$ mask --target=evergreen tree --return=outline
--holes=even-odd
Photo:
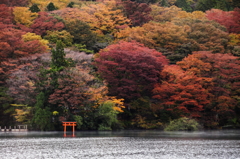
[[[168,5],[167,0],[162,0],[160,4],[161,4],[162,7],[167,7]]]
[[[70,34],[74,36],[73,41],[78,44],[86,45],[86,48],[90,50],[92,50],[93,47],[96,42],[96,39],[97,37],[95,33],[93,33],[89,25],[86,23],[79,20],[75,20],[68,23],[66,23],[66,29]]]
[[[37,97],[35,106],[34,107],[34,116],[32,121],[32,125],[34,129],[40,130],[43,131],[52,130],[53,128],[53,124],[51,120],[52,118],[52,114],[50,110],[47,106],[45,94],[42,92],[40,92]]]
[[[52,104],[49,103],[49,96],[54,93],[55,89],[57,89],[59,84],[58,83],[58,79],[62,77],[60,77],[60,73],[65,67],[69,66],[69,62],[65,59],[64,45],[61,41],[57,41],[55,49],[52,49],[51,54],[52,52],[51,68],[49,69],[43,69],[40,73],[39,77],[40,79],[38,83],[36,84],[38,92],[39,91],[40,92],[37,97],[36,100],[37,101],[34,107],[34,116],[32,120],[32,125],[34,129],[45,131],[46,130],[50,130],[54,129],[54,125],[58,123],[58,121],[54,119],[54,115],[53,112],[62,112],[61,108],[56,105]]]
[[[7,126],[13,125],[11,124],[14,123],[13,115],[15,111],[13,107],[11,107],[12,98],[11,98],[6,94],[7,88],[3,87],[0,87],[0,127],[1,125],[4,126],[2,125]]]
[[[56,49],[52,49],[51,52],[52,53],[51,58],[52,56],[51,63],[50,75],[51,79],[51,86],[53,86],[53,88],[57,88],[58,84],[59,72],[61,72],[64,68],[68,66],[68,63],[66,59],[65,58],[64,46],[62,42],[61,41],[57,41],[56,45]]]
[[[186,2],[186,0],[177,0],[175,4],[177,7],[181,8],[186,11],[189,12],[193,11],[192,10],[192,8],[191,8],[189,3]]]
[[[54,69],[59,69],[56,71],[59,71],[64,67],[68,66],[68,64],[65,58],[65,54],[66,55],[64,51],[64,45],[61,41],[57,41],[56,45],[56,49],[52,49],[51,52],[52,53],[51,58],[52,56],[51,63],[51,68]]]
[[[205,12],[206,10],[210,10],[212,7],[213,9],[216,4],[216,0],[199,0],[197,3],[195,10],[199,10]]]
[[[47,7],[47,10],[50,11],[57,10],[57,6],[56,8],[55,5],[51,2],[50,2]]]
[[[36,13],[40,11],[40,10],[37,4],[33,4],[29,9],[30,11],[34,13],[35,11]]]
[[[225,0],[217,0],[216,2],[216,6],[215,4],[214,8],[219,9],[225,11],[233,10],[231,9],[233,8],[229,6],[231,5]]]
[[[70,2],[67,6],[67,7],[72,8],[73,8],[74,2]]]

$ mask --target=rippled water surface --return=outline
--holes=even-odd
[[[75,137],[70,137],[70,131],[69,133],[69,137],[63,137],[63,132],[34,132],[8,133],[0,132],[0,158],[3,159],[77,159],[196,159],[240,159],[240,131],[235,130],[229,131],[212,131],[190,132],[174,132],[152,131],[130,131],[108,132],[77,132]]]

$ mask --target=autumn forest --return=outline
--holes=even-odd
[[[227,127],[240,128],[240,0],[101,0],[93,1],[71,0],[0,0],[0,126],[13,126],[19,124],[26,124],[32,130],[48,131],[53,130],[62,130],[61,121],[77,121],[77,130],[106,130],[129,129],[158,129],[162,130],[168,126],[170,122],[182,119],[193,120],[199,124],[202,129],[217,129]]]

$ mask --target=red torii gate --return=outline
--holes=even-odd
[[[72,126],[73,127],[72,130],[73,131],[72,135],[74,138],[75,134],[75,127],[77,122],[70,122],[66,121],[68,122],[61,122],[64,124],[62,124],[64,127],[64,137],[68,136],[66,134],[66,127],[68,126]]]

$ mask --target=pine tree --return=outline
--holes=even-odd
[[[37,4],[33,4],[29,9],[30,11],[34,13],[35,12],[36,13],[40,11],[40,10]]]
[[[40,92],[37,97],[36,100],[37,101],[34,107],[34,116],[32,122],[33,128],[39,130],[45,131],[46,130],[51,130],[53,129],[53,125],[57,123],[59,121],[52,121],[53,118],[54,120],[53,113],[53,112],[57,112],[61,111],[61,108],[60,108],[56,105],[49,103],[49,96],[53,94],[55,90],[56,89],[57,89],[59,85],[58,80],[61,76],[59,73],[66,67],[70,65],[69,64],[68,62],[65,58],[64,46],[62,42],[61,41],[57,41],[56,46],[56,48],[51,51],[52,55],[50,56],[52,57],[51,64],[51,68],[49,69],[43,69],[40,74],[40,81],[35,85],[39,88],[36,89]],[[46,83],[50,83],[50,85],[48,84]]]
[[[47,7],[47,10],[50,11],[57,10],[57,6],[56,8],[55,5],[51,2],[50,2]]]
[[[193,11],[192,10],[192,8],[191,8],[189,3],[186,2],[186,0],[177,0],[175,4],[177,7],[181,8],[186,11],[189,12]]]
[[[50,110],[46,105],[46,98],[44,93],[42,92],[40,92],[37,97],[37,99],[36,103],[34,107],[35,108],[34,115],[32,122],[32,124],[33,128],[39,130],[43,131],[47,130],[51,130],[53,129],[53,125],[51,121],[52,115],[51,111]]]
[[[58,69],[59,72],[62,68],[63,67],[69,66],[68,65],[68,64],[65,58],[64,46],[62,42],[61,41],[57,41],[56,45],[56,49],[52,49],[51,52],[52,53],[51,58],[52,56],[51,64],[51,68],[54,69]]]
[[[70,2],[67,6],[67,7],[72,8],[73,8],[74,2]]]
[[[163,7],[167,7],[168,5],[166,0],[162,0],[161,3],[162,8]]]

